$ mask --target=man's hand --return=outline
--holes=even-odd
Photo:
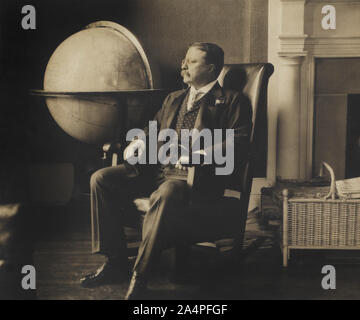
[[[142,157],[146,147],[144,141],[140,139],[137,139],[133,141],[125,148],[123,155],[125,161],[132,157],[135,157],[136,155],[135,153],[137,152],[137,157],[140,159]]]

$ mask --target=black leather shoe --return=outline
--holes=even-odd
[[[86,275],[82,278],[80,280],[81,285],[86,288],[92,288],[97,287],[102,285],[123,283],[128,281],[130,273],[129,272],[129,266],[125,267],[118,264],[115,264],[108,261],[101,266],[96,272]]]
[[[147,288],[147,279],[143,276],[134,271],[130,282],[128,290],[125,296],[124,300],[138,300],[143,298]]]

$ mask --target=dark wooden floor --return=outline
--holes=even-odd
[[[123,299],[127,289],[127,284],[121,285],[109,285],[94,289],[83,289],[78,282],[82,275],[95,270],[104,260],[103,256],[89,254],[91,249],[89,217],[70,209],[61,217],[58,213],[48,218],[45,224],[49,226],[47,230],[43,230],[42,236],[36,243],[33,258],[37,273],[37,299]],[[203,249],[199,250],[195,248],[191,255],[186,281],[181,284],[176,284],[170,281],[172,277],[174,268],[174,251],[170,249],[165,251],[153,270],[149,285],[148,299],[222,299],[239,294],[238,288],[229,292],[228,284],[233,283],[233,279],[228,277],[230,268],[236,278],[239,272],[230,265],[225,272],[215,253],[212,249]],[[247,244],[255,243],[258,235],[262,237],[265,233],[258,229],[248,233]],[[134,257],[130,259],[130,264],[134,262]]]
[[[244,258],[240,266],[226,263],[209,250],[192,250],[187,281],[177,285],[170,281],[174,265],[172,250],[167,250],[155,267],[150,280],[147,299],[267,299],[360,299],[360,254],[356,252],[342,252],[306,251],[293,254],[289,268],[285,269],[281,267],[281,254],[274,236],[274,227],[261,228],[254,214],[248,220],[245,245]],[[128,284],[104,286],[96,289],[85,289],[80,286],[79,281],[81,276],[96,269],[104,261],[101,256],[90,254],[90,218],[88,208],[71,207],[73,208],[42,209],[38,214],[41,224],[37,231],[38,235],[31,261],[37,270],[37,288],[35,292],[21,292],[13,297],[23,299],[123,299]],[[336,269],[336,290],[323,290],[321,286],[321,267],[326,264],[333,264]],[[9,289],[14,282],[19,288],[19,269],[5,269],[0,267],[5,285],[0,291],[7,294],[6,283]]]
[[[356,252],[312,252],[306,251],[294,254],[292,262],[286,271],[281,267],[281,254],[274,236],[273,228],[269,227],[265,230],[259,227],[258,220],[251,214],[248,220],[244,257],[243,261],[239,266],[222,264],[213,251],[209,252],[202,250],[192,251],[189,268],[191,275],[188,280],[181,284],[175,284],[169,280],[174,266],[172,250],[167,250],[155,267],[149,283],[148,299],[360,299],[360,255]],[[53,226],[58,226],[37,242],[33,258],[37,271],[37,299],[123,299],[128,285],[110,285],[95,289],[85,289],[80,286],[79,279],[83,274],[95,270],[103,261],[103,257],[90,254],[90,236],[89,217],[76,212],[69,210],[66,221],[58,222],[52,220]],[[337,290],[323,290],[321,286],[321,267],[326,264],[331,264],[336,267],[337,275]]]

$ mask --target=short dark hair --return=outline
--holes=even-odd
[[[200,50],[205,52],[206,54],[206,60],[205,60],[207,64],[214,64],[215,66],[215,73],[216,77],[219,75],[223,67],[224,63],[224,52],[222,48],[217,45],[213,43],[199,42],[195,42],[191,44],[190,44],[189,48],[194,47],[198,48]]]

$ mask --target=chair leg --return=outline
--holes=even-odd
[[[235,263],[241,263],[244,257],[244,252],[243,247],[245,240],[245,228],[243,227],[241,231],[235,239],[232,257]]]
[[[284,247],[283,250],[283,267],[287,268],[286,267],[288,266],[288,262],[289,250],[287,247]]]

